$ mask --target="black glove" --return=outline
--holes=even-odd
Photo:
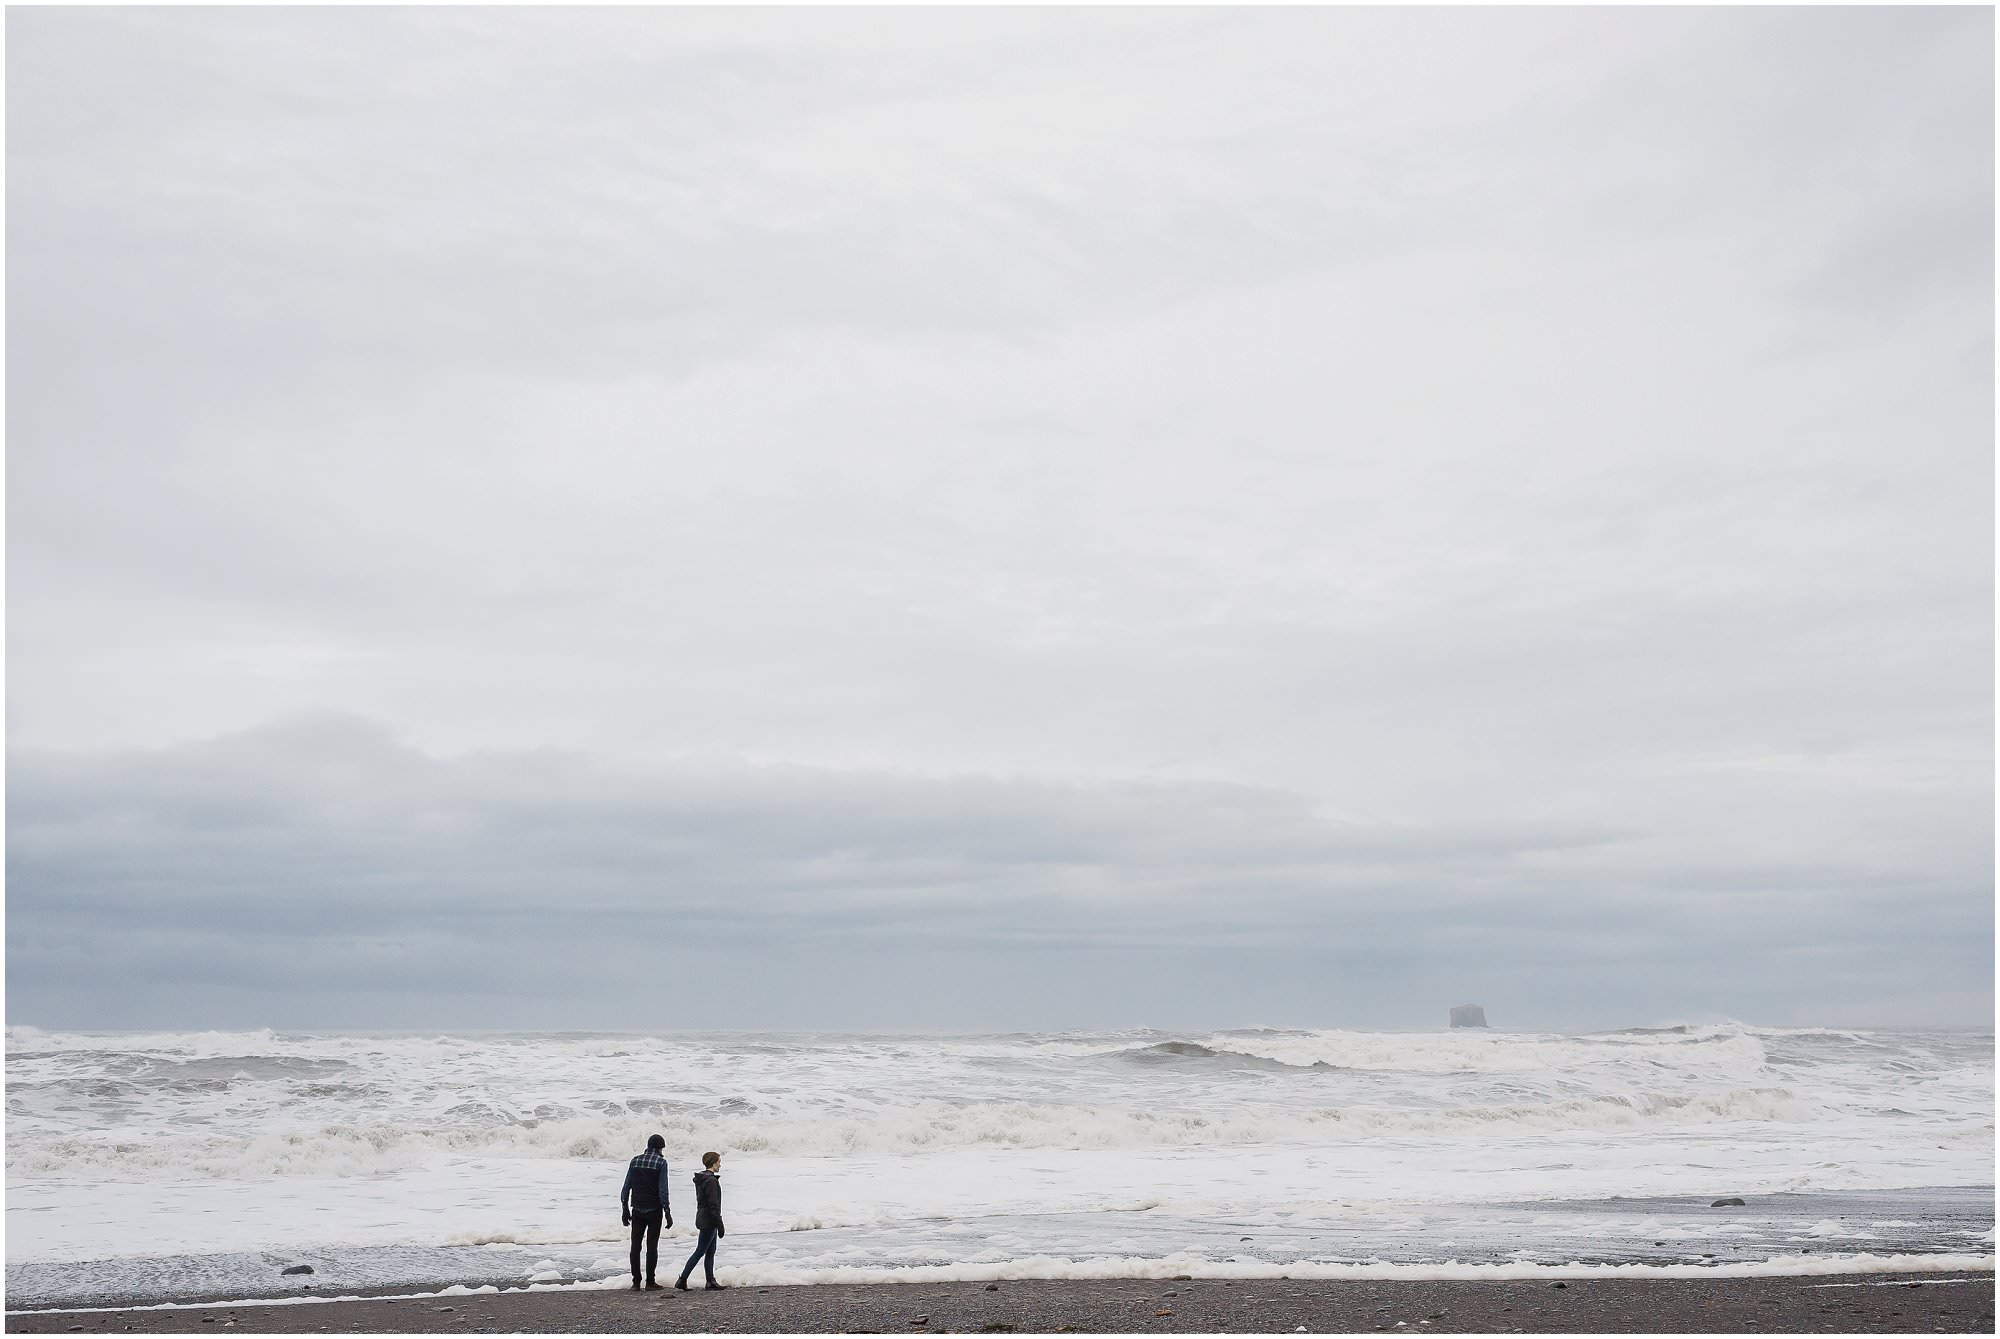
[[[629,1209],[621,1209],[621,1220],[623,1226],[630,1227],[632,1220]]]
[[[670,1230],[673,1226],[673,1221],[670,1215],[665,1218],[664,1228]]]
[[[718,1223],[716,1230],[718,1239],[722,1238],[726,1236],[726,1232],[722,1224]]]

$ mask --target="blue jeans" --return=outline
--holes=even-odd
[[[680,1277],[683,1282],[690,1276],[697,1262],[703,1262],[706,1282],[711,1285],[715,1283],[714,1258],[717,1242],[717,1231],[712,1228],[700,1229],[696,1247],[684,1266]]]

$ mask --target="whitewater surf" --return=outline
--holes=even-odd
[[[654,1131],[665,1134],[679,1194],[706,1147],[729,1153],[731,1232],[724,1277],[775,1283],[882,1278],[1196,1276],[1537,1269],[1866,1271],[1924,1256],[1944,1268],[1991,1266],[1994,1047],[1990,1033],[1780,1029],[1727,1024],[1586,1034],[1255,1029],[1209,1033],[1115,1032],[970,1036],[78,1034],[9,1030],[7,1255],[9,1306],[256,1296],[378,1288],[595,1281],[624,1271],[616,1195],[624,1163]],[[142,1230],[106,1236],[137,1195],[147,1204]],[[677,1239],[692,1219],[692,1199],[678,1207]]]

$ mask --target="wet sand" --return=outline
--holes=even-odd
[[[1662,1332],[1991,1333],[1994,1328],[1994,1275],[1985,1273],[1884,1276],[1483,1282],[1435,1281],[1143,1280],[833,1285],[642,1293],[588,1289],[161,1310],[13,1313],[7,1330],[23,1333],[368,1333],[643,1332],[820,1333],[1175,1333],[1509,1333]]]

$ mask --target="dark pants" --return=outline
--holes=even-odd
[[[706,1283],[715,1284],[714,1259],[717,1242],[717,1231],[712,1228],[700,1229],[697,1246],[686,1262],[679,1279],[684,1282],[689,1277],[698,1261],[703,1263]]]
[[[645,1280],[650,1283],[655,1278],[664,1214],[662,1210],[637,1211],[632,1214],[630,1259],[632,1276],[635,1282],[640,1281],[641,1245],[645,1245]]]

